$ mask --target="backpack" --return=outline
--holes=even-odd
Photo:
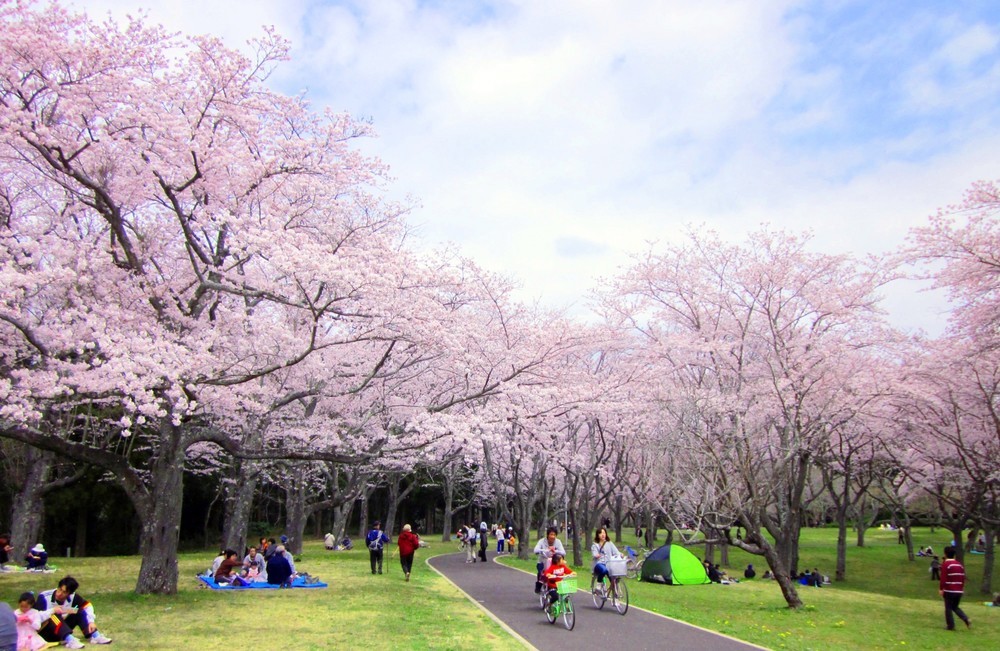
[[[370,550],[374,551],[378,551],[381,547],[381,541],[382,533],[379,531],[376,536],[373,540],[369,542],[368,546]]]

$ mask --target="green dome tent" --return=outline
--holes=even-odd
[[[710,580],[703,565],[693,553],[681,546],[672,544],[662,546],[653,551],[645,560],[642,566],[641,575],[641,581],[665,583],[671,585],[688,585],[709,584]]]

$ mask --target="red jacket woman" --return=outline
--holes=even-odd
[[[406,524],[397,539],[397,544],[400,555],[400,559],[403,571],[405,575],[405,580],[409,582],[415,550],[419,547],[419,538],[416,534],[412,533],[411,526]]]

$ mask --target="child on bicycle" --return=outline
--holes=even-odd
[[[546,537],[539,540],[534,548],[534,552],[537,556],[538,561],[536,565],[537,573],[535,592],[540,594],[542,587],[542,580],[544,571],[556,553],[560,554],[564,557],[566,553],[563,545],[557,537],[557,531],[555,527],[549,527],[546,533]]]
[[[591,551],[592,551],[593,563],[592,571],[597,582],[603,585],[604,580],[609,574],[606,563],[613,558],[617,558],[621,556],[619,551],[614,544],[608,538],[607,529],[602,526],[597,529]]]
[[[554,553],[551,559],[551,564],[543,572],[548,590],[548,597],[549,603],[555,602],[558,598],[558,594],[556,588],[557,583],[565,577],[573,574],[572,569],[565,563],[563,554],[558,553]]]

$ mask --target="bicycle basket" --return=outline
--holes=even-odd
[[[623,558],[614,558],[616,559],[611,559],[606,562],[606,566],[610,575],[616,577],[626,576],[627,572],[627,560]]]
[[[558,594],[574,594],[577,590],[577,575],[568,575],[561,578],[563,579],[556,584],[556,587]]]

